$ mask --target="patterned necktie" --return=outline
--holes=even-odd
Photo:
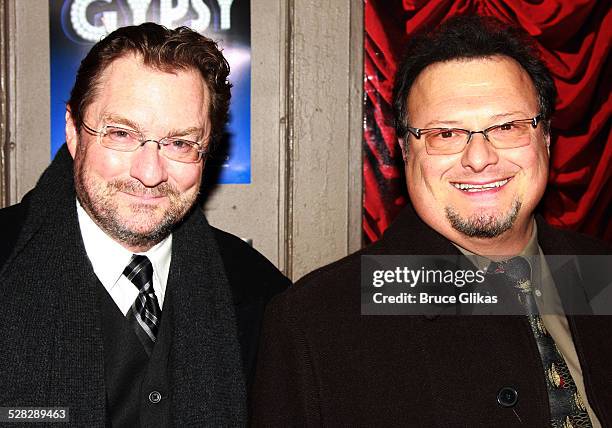
[[[149,355],[150,355],[156,340],[161,318],[161,310],[154,292],[152,280],[153,274],[153,268],[151,262],[146,256],[140,255],[133,255],[131,260],[127,267],[124,269],[123,274],[138,288],[139,293],[133,304],[128,312],[127,317],[132,323],[136,333]]]
[[[521,257],[516,257],[499,263],[492,261],[487,272],[491,274],[501,274],[517,289],[519,302],[524,307],[539,350],[547,381],[547,386],[551,415],[551,424],[553,428],[567,428],[592,427],[590,419],[565,361],[558,349],[552,337],[545,328],[539,313],[533,293],[531,281],[531,269],[528,261]]]

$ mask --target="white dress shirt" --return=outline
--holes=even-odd
[[[80,229],[87,255],[98,278],[123,314],[126,315],[138,295],[138,288],[121,273],[129,263],[133,254],[105,233],[89,216],[77,200],[77,210]],[[171,259],[172,234],[147,251],[139,254],[147,256],[153,265],[153,288],[157,297],[160,307],[163,308],[164,295],[168,276]]]

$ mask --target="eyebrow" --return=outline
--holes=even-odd
[[[439,128],[460,127],[463,123],[459,121],[434,119],[423,126],[421,129],[432,128]],[[517,115],[527,116],[526,112],[520,111],[512,111],[510,112],[502,113],[493,115],[488,118],[492,121],[495,121],[507,119]]]
[[[528,114],[523,111],[511,111],[513,112],[503,113],[491,116],[491,119],[496,119],[494,120],[501,119],[505,119],[510,118],[513,116],[521,115],[521,118],[527,118]]]
[[[129,119],[117,114],[111,113],[103,116],[103,121],[107,122],[111,122],[118,125],[123,125],[142,133],[143,133],[142,128],[139,124]],[[198,139],[203,137],[204,133],[202,128],[197,126],[193,126],[183,129],[171,129],[168,133],[167,131],[166,137],[179,137],[192,135],[196,135]]]
[[[174,129],[169,131],[167,134],[168,137],[175,137],[192,136],[196,136],[199,138],[203,137],[203,129],[200,127],[194,126],[184,129],[180,130]]]
[[[112,114],[107,114],[102,116],[103,122],[113,122],[111,123],[127,126],[131,128],[140,132],[142,128],[137,123],[129,119],[119,115],[111,113]]]

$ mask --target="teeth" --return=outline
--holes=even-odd
[[[455,188],[469,192],[478,192],[483,191],[494,188],[500,187],[506,184],[510,180],[508,179],[502,180],[482,185],[462,183],[452,183]]]

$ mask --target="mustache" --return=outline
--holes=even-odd
[[[161,196],[174,197],[179,197],[179,192],[175,187],[169,183],[165,182],[153,187],[147,187],[138,181],[134,180],[117,179],[109,182],[109,187],[114,190],[132,194],[138,196],[163,197]]]

